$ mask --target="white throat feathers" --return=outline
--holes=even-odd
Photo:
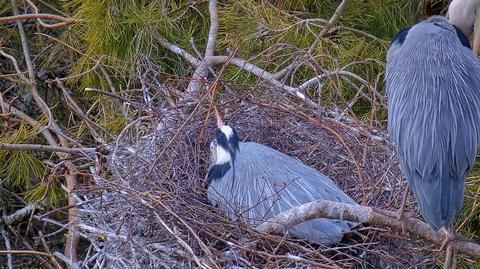
[[[232,155],[228,152],[229,151],[218,145],[216,148],[216,164],[224,164],[229,162],[232,160],[231,156]]]

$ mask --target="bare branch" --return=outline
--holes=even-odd
[[[19,220],[29,215],[35,210],[36,206],[31,204],[32,205],[28,205],[12,214],[4,217],[2,217],[2,222],[6,224],[6,225],[10,225]]]
[[[8,233],[5,229],[3,224],[2,226],[1,224],[0,229],[1,233],[4,240],[5,246],[8,252],[9,251],[11,250],[11,245]],[[8,269],[13,269],[13,258],[11,253],[8,253],[7,256],[7,265]]]
[[[70,268],[77,269],[79,268],[74,262],[61,253],[59,252],[55,252],[52,254],[61,260],[69,266]]]
[[[65,88],[62,82],[57,78],[56,81],[61,90],[65,98],[66,102],[70,109],[82,119],[83,119],[96,141],[102,144],[106,144],[103,138],[98,134],[92,126],[93,126],[99,129],[111,138],[115,140],[115,136],[112,135],[107,129],[102,126],[101,126],[92,120],[87,116],[86,116],[84,112],[81,108],[75,101]]]
[[[197,67],[201,65],[202,61],[197,59],[197,58],[185,50],[174,44],[168,41],[164,38],[160,36],[157,36],[157,40],[160,44],[160,45],[174,53],[180,56],[194,66]]]
[[[86,155],[91,154],[96,152],[96,148],[68,148],[56,146],[52,146],[37,144],[11,144],[1,143],[0,141],[0,150],[26,151],[36,151],[55,152],[59,152],[71,154],[77,154]]]
[[[240,68],[245,71],[249,72],[266,81],[276,88],[281,89],[286,91],[290,94],[306,102],[310,106],[314,108],[318,108],[317,104],[308,98],[296,88],[286,85],[279,81],[275,79],[273,75],[267,71],[256,66],[244,60],[237,58],[231,58],[227,56],[213,56],[205,59],[206,62],[210,64],[215,65],[230,63]]]
[[[2,98],[0,102],[4,104],[5,112],[7,113],[11,113],[21,119],[27,122],[31,125],[40,129],[41,134],[42,134],[47,142],[52,146],[58,146],[58,145],[51,133],[45,128],[47,126],[43,126],[35,120],[20,110],[16,108],[12,105]]]
[[[190,83],[187,89],[188,94],[195,92],[199,89],[201,81],[208,75],[208,67],[212,65],[228,64],[232,64],[240,68],[245,71],[249,72],[268,82],[276,88],[285,90],[292,95],[306,102],[311,108],[318,108],[317,104],[311,100],[305,97],[305,95],[295,88],[284,84],[276,79],[274,75],[265,70],[246,61],[238,58],[232,58],[229,56],[213,56],[205,57],[202,62],[198,60],[195,57],[179,47],[169,42],[163,38],[158,38],[158,40],[162,46],[182,57],[193,65],[197,67]]]
[[[55,268],[60,269],[62,268],[55,258],[54,257],[52,253],[45,240],[41,231],[39,231],[40,239],[45,250],[49,255],[50,260],[53,265],[54,263]]]
[[[62,19],[56,19],[63,22],[52,24],[48,24],[44,22],[41,18],[37,18],[37,20],[41,26],[51,29],[53,28],[62,27],[71,24],[75,22],[78,22],[78,20],[70,19],[62,17],[59,17]],[[38,8],[33,2],[29,0],[25,0],[34,10],[35,14],[39,14],[39,12]]]
[[[49,256],[49,254],[44,252],[28,250],[0,250],[0,254],[17,254],[34,255]]]
[[[9,54],[8,54],[2,50],[0,50],[0,54],[7,58],[11,60],[17,73],[21,78],[27,82],[28,82],[28,79],[24,76],[22,71],[20,69],[17,61],[15,57]]]
[[[208,39],[205,52],[205,57],[213,56],[214,54],[215,47],[218,33],[218,18],[217,1],[215,0],[210,0],[209,3],[210,25]]]
[[[406,231],[438,244],[442,244],[446,238],[446,234],[441,231],[434,232],[428,224],[412,217],[405,217],[403,224],[397,217],[397,213],[395,212],[358,205],[341,203],[323,200],[317,200],[312,202],[295,207],[281,213],[265,222],[257,227],[258,230],[267,233],[284,233],[287,229],[296,225],[312,219],[321,218],[339,219],[359,222],[380,227],[389,227],[401,231],[403,226]],[[474,243],[465,239],[455,239],[448,244],[456,251],[475,257],[480,258],[480,245]]]
[[[209,73],[208,63],[206,61],[207,57],[212,57],[214,54],[216,42],[218,31],[218,19],[217,0],[210,0],[209,3],[210,25],[209,34],[205,54],[205,58],[203,62],[197,67],[187,88],[186,93],[192,97],[198,93],[201,87],[201,83],[206,80]]]
[[[84,88],[85,92],[93,92],[109,96],[119,100],[130,105],[131,105],[136,108],[140,106],[141,104],[130,100],[112,92],[108,92],[97,89],[91,88]],[[114,138],[113,135],[112,138]]]
[[[82,20],[75,19],[71,19],[56,15],[50,14],[36,13],[38,14],[24,14],[12,16],[2,17],[0,17],[0,22],[11,22],[19,20],[30,19],[36,19],[40,21],[38,22],[42,21],[39,19],[49,19],[58,21],[62,21],[60,23],[52,24],[52,25],[44,23],[40,23],[43,27],[48,28],[55,28],[65,26],[74,23],[80,22]]]
[[[336,22],[340,16],[346,6],[347,0],[342,0],[342,1],[339,5],[335,11],[333,15],[318,35],[313,43],[312,43],[307,52],[310,55],[320,42],[321,40],[325,35],[332,27]]]

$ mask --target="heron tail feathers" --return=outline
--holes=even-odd
[[[455,215],[461,208],[463,203],[463,191],[465,179],[463,178],[458,178],[430,179],[421,178],[420,176],[416,176],[413,180],[409,180],[409,182],[415,195],[418,205],[424,218],[431,226],[435,231],[439,230],[442,226],[447,226],[452,223]]]

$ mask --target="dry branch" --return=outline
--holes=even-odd
[[[0,231],[4,240],[4,243],[7,251],[10,251],[11,249],[11,245],[8,233],[4,228],[4,224],[0,226]],[[11,253],[8,253],[7,256],[7,266],[9,269],[13,269],[13,258]]]
[[[98,133],[93,127],[97,128],[110,137],[110,138],[115,139],[115,138],[107,129],[100,125],[95,122],[86,115],[82,109],[68,92],[65,88],[62,82],[57,77],[56,81],[62,92],[65,98],[67,106],[78,116],[83,120],[89,129],[91,134],[97,142],[101,144],[105,144],[105,140]]]
[[[59,152],[71,154],[80,154],[85,155],[89,154],[94,153],[96,152],[96,148],[68,148],[56,146],[52,146],[37,144],[11,144],[1,143],[0,141],[0,150],[4,150],[25,151],[36,151],[55,152]]]
[[[273,75],[267,71],[244,60],[237,58],[232,58],[228,56],[212,56],[214,57],[209,57],[204,60],[213,65],[225,64],[229,63],[234,65],[245,71],[249,72],[266,81],[277,88],[285,90],[292,95],[297,97],[305,101],[310,105],[314,107],[317,105],[314,102],[307,98],[301,92],[294,88],[290,86],[286,85],[275,79]]]
[[[435,233],[428,224],[413,217],[405,217],[403,222],[397,218],[398,213],[394,212],[360,205],[346,204],[336,202],[321,200],[317,200],[312,202],[295,207],[281,213],[265,222],[257,227],[257,230],[268,233],[283,233],[289,228],[301,223],[312,219],[321,218],[339,219],[358,222],[380,227],[389,227],[401,231],[403,226],[406,231],[421,237],[440,245],[446,238],[446,234],[440,230]],[[473,257],[480,258],[480,245],[464,239],[456,239],[450,243],[450,247],[455,250]]]
[[[35,209],[36,208],[35,205],[28,205],[23,208],[10,215],[3,217],[2,218],[2,223],[9,225],[13,224],[14,222],[19,220],[31,214]]]
[[[197,59],[197,58],[185,50],[174,44],[170,42],[163,37],[156,35],[156,39],[160,44],[163,47],[167,49],[173,53],[180,56],[185,60],[194,66],[197,67],[202,64],[202,61]]]
[[[210,25],[209,33],[208,37],[207,44],[205,51],[205,58],[209,57],[213,56],[214,54],[216,42],[218,31],[218,17],[217,0],[210,0],[209,3]],[[186,90],[187,98],[190,98],[198,94],[201,87],[202,81],[205,81],[209,73],[208,62],[204,59],[201,63],[196,69]]]
[[[215,0],[210,0],[209,3],[210,25],[208,39],[205,52],[205,57],[213,56],[214,54],[215,48],[218,32],[218,16],[217,1]]]
[[[62,21],[61,22],[53,24],[48,24],[43,21],[42,18],[37,18],[37,20],[41,26],[50,29],[64,26],[80,21],[78,20],[66,18],[59,16],[53,15],[57,18],[54,20],[60,21]],[[36,15],[40,13],[39,12],[38,8],[33,2],[29,0],[25,0],[28,4],[29,5],[33,8]]]
[[[38,255],[43,256],[50,257],[50,254],[44,252],[28,250],[0,250],[0,255],[3,254],[8,254],[31,255]]]
[[[59,21],[62,23],[58,23],[50,25],[45,23],[41,23],[41,25],[47,28],[54,28],[68,25],[73,23],[80,22],[80,20],[75,19],[71,19],[56,15],[50,14],[38,13],[36,14],[22,14],[13,16],[1,17],[0,18],[0,22],[11,22],[19,20],[30,19],[36,19],[40,21],[40,19],[49,19]]]

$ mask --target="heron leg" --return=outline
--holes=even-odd
[[[397,217],[399,221],[400,220],[402,224],[402,233],[405,233],[405,229],[404,214],[408,198],[409,194],[409,185],[407,185],[405,189],[401,205],[399,211],[398,209],[398,213]]]
[[[442,243],[441,248],[441,250],[445,250],[446,252],[446,256],[444,264],[444,268],[447,269],[455,269],[456,267],[456,259],[455,250],[451,247],[450,242],[454,241],[456,237],[454,230],[454,227],[450,227],[448,228],[442,227],[442,229],[445,233],[446,237]]]
[[[446,258],[444,264],[444,269],[455,269],[456,267],[456,256],[455,249],[454,251],[450,245],[448,245],[446,251]]]
[[[443,227],[442,228],[442,229],[445,234],[445,239],[444,239],[440,248],[442,250],[446,250],[450,242],[455,240],[456,238],[455,232],[453,227],[447,227],[449,228]]]

